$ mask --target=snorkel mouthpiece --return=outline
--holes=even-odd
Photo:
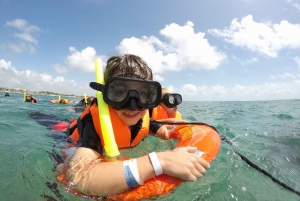
[[[126,98],[127,100],[123,107],[121,108],[127,108],[133,111],[138,109],[139,110],[143,110],[144,108],[140,106],[139,102],[139,98],[140,98],[139,94],[136,90],[133,90],[129,91]]]
[[[131,98],[129,101],[129,109],[133,111],[137,109],[137,104],[135,99]]]
[[[129,91],[125,100],[127,101],[119,108],[122,109],[129,109],[133,111],[136,110],[141,110],[145,109],[139,104],[139,94],[136,90],[133,90]]]

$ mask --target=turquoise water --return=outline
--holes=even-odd
[[[188,200],[217,201],[229,200],[240,201],[300,201],[300,197],[294,193],[285,189],[257,170],[250,166],[235,153],[233,149],[247,158],[252,162],[272,175],[277,179],[295,190],[300,192],[300,100],[281,100],[283,101],[223,102],[185,102],[180,105],[179,109],[184,119],[206,123],[216,127],[220,134],[231,140],[232,146],[223,141],[219,154],[211,166],[206,175],[195,182],[184,182],[170,194],[151,200]],[[76,118],[80,115],[73,110],[72,105],[56,104],[50,104],[49,100],[56,97],[34,95],[40,103],[32,104],[23,102],[23,94],[10,93],[11,97],[4,97],[4,93],[0,91],[0,104],[1,108],[0,125],[0,200],[11,201],[19,200],[26,201],[44,200],[51,201],[69,200],[82,201],[87,200],[65,192],[63,186],[58,183],[53,173],[55,169],[55,163],[48,153],[59,150],[65,143],[61,138],[60,134],[38,123],[30,117],[30,112],[39,112],[55,116],[60,120]],[[170,149],[176,143],[172,141],[163,141],[151,136],[140,143],[138,147],[127,151],[123,155],[138,156],[154,150]],[[55,123],[56,119],[42,119],[47,124]],[[80,98],[67,98],[77,103]]]

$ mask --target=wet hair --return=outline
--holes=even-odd
[[[26,95],[26,102],[30,102],[32,100],[32,96],[30,95]]]
[[[89,105],[93,100],[95,97],[91,96],[87,98],[87,101]]]
[[[80,101],[82,106],[85,106],[86,104],[89,105],[91,104],[95,97],[91,96],[86,99],[87,101],[87,103],[85,103],[85,99],[84,98]]]
[[[110,58],[107,62],[106,71],[105,69],[104,76],[104,82],[106,82],[110,77],[115,76],[126,76],[137,75],[140,79],[153,80],[152,71],[144,60],[140,57],[135,55],[130,54],[126,54],[122,56],[114,56]]]
[[[167,93],[175,93],[173,89],[166,87],[164,88],[162,88],[162,97]]]

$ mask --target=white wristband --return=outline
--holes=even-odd
[[[136,159],[133,159],[129,160],[123,161],[123,165],[124,173],[126,181],[127,184],[129,188],[133,188],[137,186],[142,184],[142,182],[141,182],[138,170],[137,163]]]
[[[134,177],[137,182],[137,183],[141,185],[142,183],[140,179],[140,177],[139,173],[136,159],[132,159],[132,164],[131,162],[130,168],[132,171],[132,173]]]
[[[157,176],[163,174],[163,171],[160,163],[158,158],[156,154],[156,152],[153,152],[149,154],[149,157],[155,172],[155,173]]]

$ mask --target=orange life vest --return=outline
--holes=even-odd
[[[220,136],[215,128],[206,124],[200,123],[197,125],[179,125],[173,129],[175,130],[169,132],[169,137],[178,141],[177,147],[183,147],[190,146],[197,147],[198,150],[197,155],[204,159],[208,162],[212,162],[217,155],[219,151],[221,144],[221,140]],[[114,200],[117,201],[131,201],[142,200],[146,199],[153,200],[152,197],[156,197],[164,195],[169,193],[183,182],[181,179],[164,174],[153,177],[146,181],[141,185],[116,195],[110,195],[105,199],[110,201]],[[85,192],[81,192],[76,188],[72,187],[66,175],[69,169],[69,165],[65,165],[60,175],[57,176],[57,180],[65,184],[66,184],[65,191],[73,194],[79,197],[84,197],[88,199],[99,200],[99,196],[94,194]],[[74,147],[68,145],[62,149],[62,154],[65,158],[68,157],[74,153]],[[104,162],[111,162],[128,160],[130,158],[114,158],[113,160],[109,158],[102,158]]]
[[[110,106],[108,106],[111,120],[115,138],[117,144],[119,149],[121,148],[125,148],[132,147],[138,145],[140,141],[148,135],[149,131],[149,126],[150,122],[148,110],[147,111],[142,120],[142,126],[140,130],[131,143],[131,132],[129,128],[117,115],[114,109]],[[92,117],[93,124],[95,128],[96,132],[100,138],[103,149],[104,149],[104,142],[101,129],[101,124],[100,126],[99,120],[98,107],[96,103],[92,103],[81,115],[79,118],[80,122],[86,115],[90,114]],[[71,134],[70,138],[76,143],[79,139],[79,133],[77,125],[77,121],[74,121],[68,128],[68,133]]]
[[[172,118],[181,119],[181,113],[177,111],[176,114],[172,115],[168,115],[167,111],[160,105],[152,109],[152,114],[151,118],[155,120],[165,119]]]
[[[68,102],[68,99],[61,99],[56,101],[58,102],[56,103],[68,104],[69,100]]]

